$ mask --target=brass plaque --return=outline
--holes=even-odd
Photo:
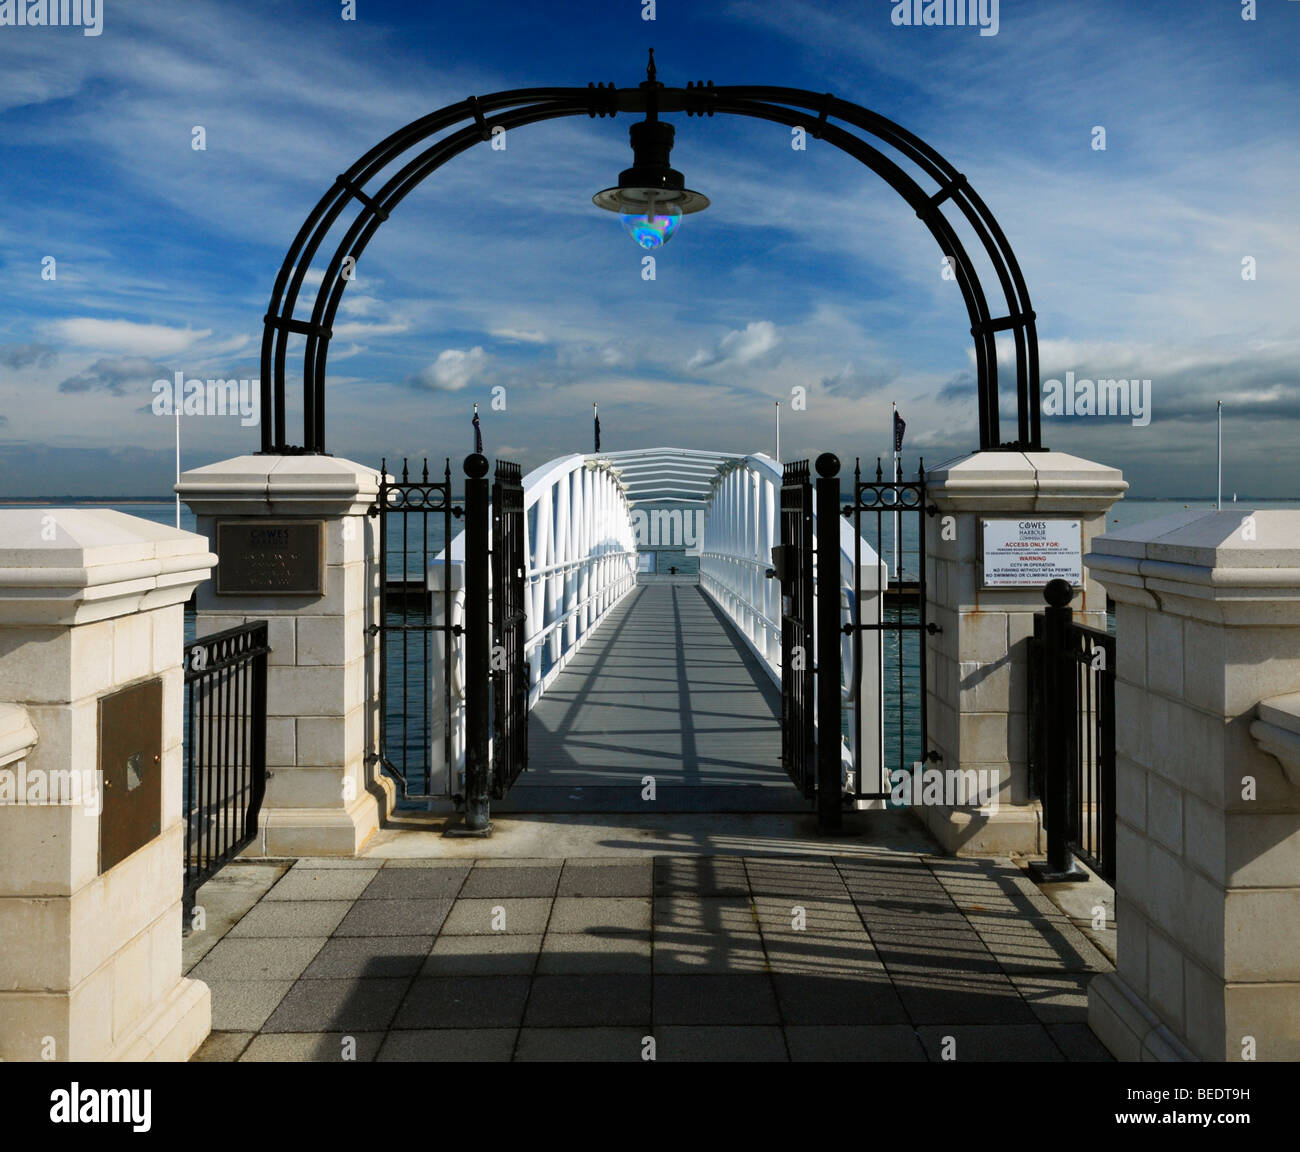
[[[160,834],[161,790],[162,680],[158,678],[120,690],[99,700],[99,766],[102,784],[102,806],[100,814],[100,874],[106,871]]]
[[[216,549],[219,559],[216,571],[216,594],[221,595],[320,595],[323,591],[323,521],[299,520],[270,521],[258,520],[219,521],[216,525]]]

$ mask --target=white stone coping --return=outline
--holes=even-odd
[[[1257,746],[1263,751],[1277,758],[1291,786],[1300,790],[1300,691],[1261,700],[1257,706],[1258,718],[1251,723],[1250,733]]]
[[[14,703],[0,703],[0,768],[23,759],[36,747],[38,735],[24,706]]]
[[[246,455],[184,472],[174,489],[196,515],[358,514],[367,511],[376,501],[381,477],[378,470],[341,458],[323,455]]]
[[[941,507],[964,511],[1105,511],[1129,488],[1120,470],[1060,452],[987,451],[974,453],[940,465],[926,474],[928,492]]]
[[[1292,609],[1300,605],[1300,510],[1254,510],[1243,508],[1223,511],[1207,510],[1183,511],[1093,538],[1091,551],[1084,559],[1093,576],[1103,583],[1114,600],[1151,606],[1170,594],[1195,600],[1291,602]],[[1278,616],[1277,623],[1291,623],[1292,611]],[[1242,528],[1248,517],[1251,521],[1249,535]]]
[[[110,509],[90,508],[27,508],[0,511],[0,626],[75,624],[183,602],[218,562],[204,537]]]

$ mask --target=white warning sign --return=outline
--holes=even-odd
[[[985,587],[1041,587],[1054,578],[1061,578],[1076,586],[1082,585],[1081,524],[1080,520],[983,520],[983,563]]]

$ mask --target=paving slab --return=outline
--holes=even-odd
[[[1047,1029],[1053,1040],[1068,1060],[1072,1062],[1091,1062],[1114,1063],[1115,1058],[1085,1023],[1047,1024]]]
[[[391,1025],[393,1017],[410,983],[407,979],[385,978],[323,978],[300,980],[294,984],[261,1028],[261,1032],[385,1031]]]
[[[765,973],[769,967],[761,936],[753,933],[720,934],[712,932],[658,928],[653,935],[653,968],[656,973],[671,974],[689,974],[738,972]]]
[[[459,894],[462,898],[493,898],[550,897],[555,895],[562,869],[562,862],[536,865],[510,861],[492,862],[477,861],[468,875]]]
[[[360,899],[353,904],[334,932],[339,936],[433,936],[441,929],[453,905],[451,898],[430,899]]]
[[[354,900],[363,892],[377,873],[378,869],[301,869],[294,867],[264,897],[265,901],[299,900]]]
[[[304,937],[284,939],[258,938],[227,938],[218,943],[190,973],[193,978],[201,980],[296,980],[326,943],[326,937]]]
[[[395,978],[416,976],[434,942],[435,936],[423,936],[381,936],[335,937],[326,942],[300,975],[305,979],[351,979],[386,977]]]
[[[438,937],[423,964],[421,974],[427,976],[449,976],[530,975],[536,970],[543,939],[542,934],[496,933],[489,935],[442,935]]]
[[[657,898],[654,903],[654,929],[676,931],[685,930],[732,934],[758,934],[759,925],[751,898],[745,895],[710,897],[673,896]]]
[[[256,1032],[260,1030],[280,1002],[295,983],[290,980],[226,980],[208,979],[207,983],[211,993],[213,1031]]]
[[[386,867],[376,873],[360,895],[364,899],[412,899],[453,898],[458,895],[470,870],[470,864],[464,863],[446,867],[418,868]]]
[[[648,933],[652,925],[652,899],[637,897],[557,897],[554,902],[548,927],[550,932],[612,934],[623,932]]]
[[[899,1024],[811,1026],[786,1024],[785,1033],[791,1059],[800,1062],[822,1062],[845,1063],[870,1062],[926,1062],[928,1058],[915,1029],[909,1024]]]
[[[234,1062],[257,1034],[256,1032],[212,1031],[191,1059],[192,1062]]]
[[[264,1062],[323,1063],[370,1062],[374,1060],[386,1034],[382,1031],[349,1033],[340,1032],[318,1033],[264,1033],[256,1037],[239,1058],[239,1062]]]
[[[420,976],[412,982],[392,1024],[392,1028],[517,1028],[521,1023],[530,985],[528,976]]]
[[[789,1058],[782,1030],[775,1026],[718,1026],[671,1025],[655,1027],[656,1059],[661,1062],[785,1062]]]
[[[467,899],[462,897],[456,901],[441,929],[443,935],[491,935],[499,933],[510,933],[532,935],[544,934],[550,915],[552,900],[548,898],[488,899]]]
[[[651,1021],[651,978],[649,974],[607,973],[573,973],[536,976],[533,981],[524,1018],[524,1027],[608,1026],[631,1025],[649,1028]]]
[[[956,1023],[942,1026],[924,1025],[915,1029],[931,1061],[978,1062],[1014,1060],[1022,1062],[1062,1062],[1065,1058],[1044,1026],[1036,1024],[1028,1025],[971,1024]]]
[[[899,994],[882,969],[873,976],[840,976],[774,973],[772,979],[782,1019],[788,1025],[839,1025],[900,1024],[908,1022],[909,1018]]]
[[[279,901],[260,903],[245,915],[230,931],[230,938],[265,937],[275,938],[296,937],[318,937],[332,934],[352,906],[349,901]]]
[[[652,945],[649,933],[558,933],[553,928],[545,937],[536,970],[539,974],[597,973],[602,972],[650,975],[652,962]]]
[[[762,936],[768,967],[774,973],[814,976],[853,975],[886,977],[885,967],[871,940],[864,932],[832,933],[810,931],[798,932],[764,930]]]
[[[766,973],[727,973],[723,974],[656,974],[654,978],[654,1021],[656,1025],[780,1024],[781,1020],[771,979]]]
[[[577,1028],[555,1027],[525,1027],[520,1030],[514,1060],[522,1062],[642,1062],[647,1030],[642,1028],[594,1027]]]
[[[647,860],[612,863],[597,859],[566,861],[556,894],[561,897],[651,897],[654,891],[653,870],[652,862]]]
[[[431,1029],[394,1030],[387,1033],[377,1057],[378,1062],[452,1062],[457,1063],[480,1062],[510,1062],[516,1043],[518,1028],[440,1028]]]

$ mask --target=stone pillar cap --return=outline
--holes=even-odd
[[[1271,601],[1278,613],[1271,622],[1289,625],[1295,608],[1300,608],[1300,510],[1259,510],[1240,505],[1231,510],[1186,510],[1096,537],[1085,562],[1115,600],[1154,606],[1164,594],[1214,601]],[[1285,612],[1279,601],[1292,603]]]
[[[366,511],[377,499],[380,480],[379,470],[341,458],[325,455],[246,455],[183,472],[175,490],[196,515],[273,515],[354,514]]]
[[[926,473],[928,491],[943,507],[976,512],[1079,511],[1105,510],[1122,497],[1128,486],[1119,469],[1059,452],[984,451],[972,453],[944,463]]]
[[[24,508],[0,512],[0,626],[71,625],[184,602],[217,562],[204,537],[108,509],[76,508]]]

